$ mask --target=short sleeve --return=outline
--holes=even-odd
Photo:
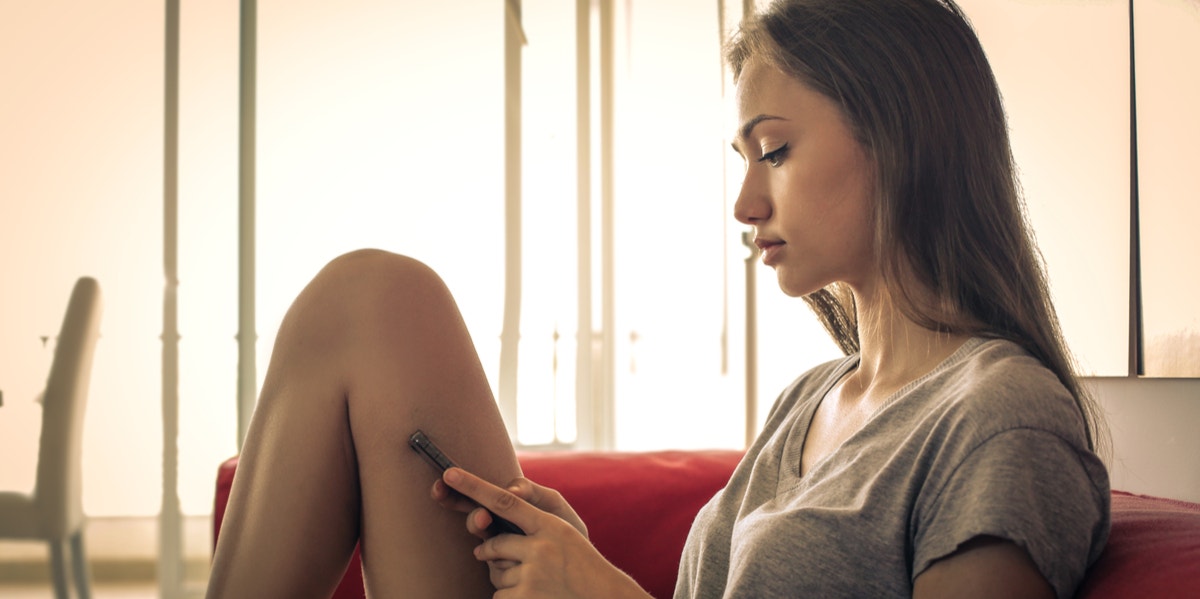
[[[1080,450],[1054,434],[1035,429],[1021,428],[998,433],[974,448],[944,480],[941,489],[928,489],[917,502],[913,516],[913,580],[938,559],[949,556],[962,544],[980,535],[1004,538],[1025,549],[1061,599],[1072,597],[1091,563],[1098,557],[1108,536],[1110,498],[1105,467],[1090,451]]]

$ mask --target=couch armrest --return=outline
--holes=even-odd
[[[1113,490],[1111,507],[1112,527],[1106,548],[1089,572],[1077,595],[1078,599],[1120,599],[1134,597],[1200,597],[1200,504]]]

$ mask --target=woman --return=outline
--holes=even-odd
[[[681,564],[677,597],[1071,597],[1108,536],[1107,472],[1094,452],[1101,436],[1094,406],[1076,381],[1058,330],[1044,277],[1021,214],[999,93],[980,46],[960,10],[949,0],[785,0],[745,23],[727,53],[738,82],[739,129],[732,145],[748,164],[734,216],[750,226],[784,293],[806,297],[848,356],[804,374],[779,397],[761,434],[730,481],[697,516]],[[434,274],[409,258],[361,251],[335,260],[302,292],[285,319],[240,462],[214,564],[209,596],[322,596],[334,588],[356,540],[361,542],[366,587],[372,595],[531,597],[646,597],[645,592],[591,548],[584,525],[558,494],[523,478],[474,352],[450,296]],[[421,427],[471,470],[451,469],[429,489],[432,474],[404,443]],[[528,534],[490,536],[491,512],[513,522]]]

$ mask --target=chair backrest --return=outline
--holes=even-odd
[[[82,440],[83,424],[95,346],[99,336],[99,327],[102,309],[100,289],[96,280],[85,276],[76,282],[63,320],[43,398],[43,415],[36,481],[34,495],[46,534],[64,537],[82,525]]]

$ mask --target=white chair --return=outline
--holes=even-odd
[[[69,552],[77,593],[82,598],[90,597],[89,574],[83,543],[84,516],[81,497],[82,478],[81,463],[83,423],[94,351],[99,334],[101,296],[98,282],[85,276],[76,282],[66,311],[43,397],[43,415],[35,486],[32,495],[14,492],[0,492],[0,539],[48,541],[56,596],[60,599],[70,597],[65,560]]]

